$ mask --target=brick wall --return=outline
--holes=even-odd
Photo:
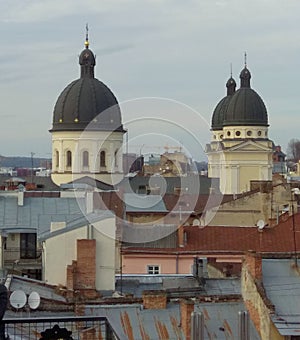
[[[262,278],[262,259],[260,255],[253,251],[249,251],[245,256],[244,263],[246,266],[249,272],[252,276],[253,278],[257,280],[261,280]]]
[[[77,298],[85,298],[92,299],[98,297],[98,293],[96,291],[96,241],[94,240],[82,239],[77,241],[77,260],[72,262],[72,265],[67,265],[67,278],[66,282],[69,293],[69,297],[71,297],[72,293],[76,293]]]
[[[95,289],[96,271],[96,240],[80,239],[82,240],[77,240],[77,261],[76,282],[76,289]]]
[[[142,297],[143,301],[143,305],[145,309],[166,309],[167,303],[167,297],[166,292],[162,291],[144,291]]]
[[[194,302],[190,300],[181,300],[180,305],[181,326],[186,339],[186,340],[190,340],[191,338],[191,314],[194,310]]]

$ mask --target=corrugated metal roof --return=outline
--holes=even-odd
[[[86,306],[86,315],[97,315],[106,316],[109,322],[117,333],[120,339],[139,340],[175,340],[185,339],[180,324],[180,317],[179,306],[175,304],[169,304],[167,309],[152,309],[145,310],[139,305],[120,305],[98,306]]]
[[[132,193],[128,193],[124,194],[124,200],[126,208],[126,212],[155,212],[164,213],[168,212],[161,196],[159,195],[140,195]]]
[[[204,334],[204,339],[238,339],[238,315],[239,311],[246,311],[246,308],[243,302],[220,302],[216,303],[203,303],[195,305],[195,312],[201,312],[204,317],[204,323],[205,327]],[[250,340],[259,340],[261,339],[256,330],[254,324],[250,319]]]
[[[263,275],[263,282],[266,293],[267,296],[275,307],[275,314],[271,317],[281,335],[299,335],[300,331],[300,276],[299,267],[295,267],[295,261],[291,259],[263,259],[262,265]]]
[[[144,310],[141,305],[130,305],[86,306],[86,315],[97,315],[106,316],[113,328],[122,339],[136,340],[181,339],[185,339],[182,330],[180,316],[180,305],[177,303],[169,303],[166,309],[152,309]],[[195,304],[195,311],[204,313],[204,339],[238,339],[238,312],[247,310],[242,302],[221,302],[219,303],[207,303]],[[250,340],[261,340],[253,324],[250,319]]]

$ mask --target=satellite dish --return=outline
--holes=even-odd
[[[19,290],[14,290],[10,296],[10,302],[11,306],[17,309],[19,309],[25,306],[27,298],[25,293],[23,291]]]
[[[265,224],[264,220],[259,220],[256,225],[257,225],[258,229],[259,230],[263,230],[265,226]]]
[[[37,309],[39,307],[40,303],[40,296],[37,292],[33,291],[34,292],[31,292],[28,298],[28,303],[30,308],[33,309]]]

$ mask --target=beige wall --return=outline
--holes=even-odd
[[[76,243],[76,239],[81,239],[94,238],[96,241],[96,290],[109,289],[114,289],[115,261],[115,241],[114,237],[116,228],[115,227],[115,218],[109,218],[104,220],[94,223],[92,229],[87,226],[85,226],[48,238],[44,243],[44,268],[43,279],[50,284],[61,285],[66,285],[66,273],[67,265],[70,265],[77,258]]]
[[[264,220],[266,224],[269,223],[269,219],[274,219],[275,225],[277,219],[283,212],[286,205],[291,206],[291,189],[289,185],[285,183],[273,186],[273,190],[269,190],[268,192],[254,192],[253,194],[238,198],[207,211],[201,218],[201,225],[222,226],[256,226],[257,220]],[[294,211],[296,211],[296,202],[294,202]],[[290,206],[290,213],[292,210]]]
[[[214,178],[220,178],[220,189],[223,194],[238,194],[250,190],[250,180],[272,180],[272,142],[269,140],[260,140],[261,137],[267,137],[268,131],[267,127],[255,126],[251,127],[247,126],[237,126],[235,127],[225,127],[222,131],[214,131],[212,141],[207,151],[208,161],[208,176]],[[235,140],[237,131],[239,134],[239,140]],[[251,141],[247,134],[251,130]]]
[[[63,183],[67,183],[88,173],[97,174],[96,176],[91,176],[104,181],[99,172],[107,172],[110,176],[106,175],[105,180],[107,183],[114,184],[121,179],[120,175],[123,171],[122,157],[123,133],[121,132],[89,131],[65,131],[57,132],[52,132],[52,180],[58,185]],[[66,168],[66,154],[68,150],[72,152],[72,168]],[[89,167],[83,167],[82,158],[83,151],[88,151],[89,159]],[[105,151],[106,155],[106,167],[100,167],[100,151]],[[59,155],[59,162],[57,162],[56,155],[57,151]],[[115,174],[119,174],[116,179],[110,174]]]

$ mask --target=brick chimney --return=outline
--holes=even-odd
[[[185,245],[185,235],[184,226],[182,225],[180,225],[177,232],[178,234],[178,246],[180,247],[184,247]]]
[[[95,298],[99,296],[96,290],[96,241],[94,240],[81,239],[77,241],[77,260],[73,261],[72,264],[67,266],[67,288],[74,291],[74,293],[79,290],[81,297],[90,298]]]
[[[246,266],[248,270],[254,279],[259,280],[263,279],[262,278],[262,260],[261,255],[255,252],[256,251],[249,250],[246,254],[244,259],[244,263]]]
[[[194,302],[191,300],[182,299],[180,303],[180,309],[181,325],[183,332],[185,336],[186,340],[190,340],[191,338],[191,313],[194,312]]]
[[[157,290],[149,290],[147,291],[143,291],[142,297],[143,301],[143,307],[146,309],[166,309],[167,303],[167,296],[165,291]]]

